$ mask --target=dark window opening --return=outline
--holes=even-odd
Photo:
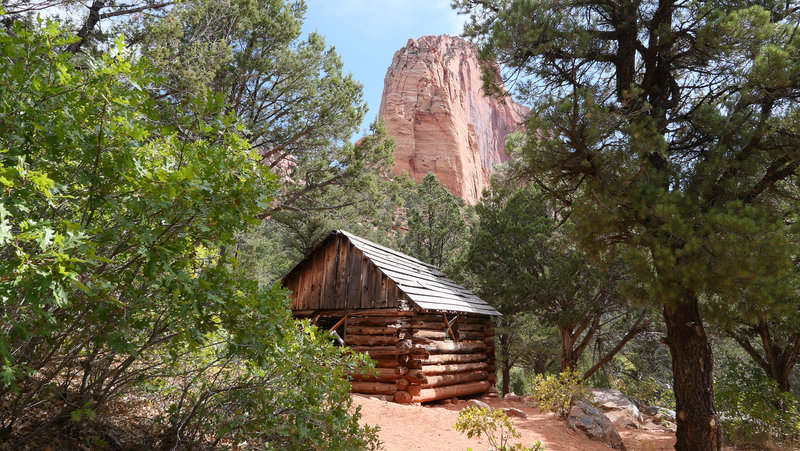
[[[339,347],[344,346],[345,332],[345,316],[320,316],[316,323],[317,327],[321,330],[326,330],[330,331],[330,336],[335,346]]]
[[[459,340],[458,321],[459,316],[456,314],[446,314],[442,313],[443,321],[445,327],[445,331],[447,334],[447,338],[457,341]]]

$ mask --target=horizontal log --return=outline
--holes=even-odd
[[[451,342],[436,342],[419,347],[431,353],[477,353],[488,350],[485,342],[481,341],[463,341],[455,342],[449,341]]]
[[[368,353],[371,357],[380,356],[395,356],[399,353],[396,346],[350,346],[350,349],[355,352],[364,353]]]
[[[472,324],[466,323],[460,325],[457,321],[455,329],[461,332],[482,332],[485,336],[494,335],[494,327],[490,324],[482,324],[478,323]],[[430,321],[425,321],[411,320],[408,325],[415,330],[430,330],[443,331],[447,329],[443,321],[436,322]]]
[[[409,324],[411,328],[418,329],[424,329],[441,330],[446,328],[442,318],[440,317],[438,321],[426,321],[415,319],[409,320]]]
[[[484,353],[476,353],[472,354],[437,354],[431,355],[426,359],[422,360],[423,364],[460,363],[479,362],[484,362],[488,360],[488,356]]]
[[[395,336],[369,335],[349,335],[345,334],[345,345],[350,346],[386,346],[396,344],[399,340],[399,338]]]
[[[433,330],[417,329],[413,329],[413,337],[425,338],[435,340],[443,340],[452,338],[448,332],[441,330]]]
[[[350,374],[351,378],[357,381],[372,381],[395,382],[399,377],[395,368],[376,368],[374,369],[363,372]]]
[[[381,394],[394,395],[397,390],[396,383],[368,382],[352,382],[352,392],[368,394]]]
[[[460,340],[483,340],[490,339],[494,343],[494,335],[493,331],[469,331],[459,330],[458,335]]]
[[[415,385],[410,385],[406,388],[405,392],[406,391],[413,396],[417,395],[419,394],[421,390],[421,386],[419,385],[413,384]]]
[[[490,368],[486,362],[475,362],[473,363],[450,364],[430,365],[422,364],[421,369],[426,375],[432,375],[450,373],[457,373],[478,370],[489,370]]]
[[[421,347],[408,348],[398,345],[393,346],[387,345],[377,346],[359,345],[357,346],[350,346],[350,349],[355,352],[368,353],[371,355],[387,355],[385,356],[394,355],[416,354],[419,355],[428,355],[427,351]]]
[[[450,333],[445,331],[429,330],[422,330],[417,329],[413,330],[413,337],[425,338],[435,340],[441,340],[452,339]],[[493,338],[493,335],[488,335],[481,332],[464,332],[460,330],[456,332],[456,337],[460,340],[483,340],[487,338]]]
[[[462,331],[475,331],[484,332],[488,335],[489,333],[494,334],[494,327],[490,322],[485,324],[481,323],[466,323],[458,324],[457,328]]]
[[[421,389],[418,395],[406,396],[411,394],[407,392],[398,392],[395,396],[395,401],[400,403],[423,402],[428,402],[437,400],[477,394],[486,392],[493,386],[487,381],[476,381],[462,384],[428,388]],[[399,393],[405,393],[398,398]]]
[[[395,324],[382,326],[352,326],[348,325],[345,330],[345,334],[362,335],[388,335],[397,336],[400,330],[400,326]]]
[[[472,372],[426,376],[426,383],[422,384],[422,388],[439,387],[437,386],[453,385],[476,381],[488,380],[489,373],[485,371],[470,371]]]
[[[347,323],[348,325],[357,326],[373,326],[377,327],[384,326],[391,326],[408,327],[408,323],[407,318],[389,317],[349,317]]]
[[[397,352],[397,346],[392,346],[387,345],[385,346],[352,346],[349,348],[353,351],[358,352]]]
[[[378,359],[372,358],[372,360],[375,364],[375,368],[391,368],[393,369],[398,367],[398,362],[396,358],[392,358]]]

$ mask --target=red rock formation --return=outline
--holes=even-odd
[[[379,115],[384,118],[389,135],[395,138],[396,144],[394,173],[408,172],[415,180],[420,181],[431,171],[451,192],[473,205],[479,200],[483,189],[488,186],[494,165],[509,160],[504,150],[505,137],[521,123],[526,110],[508,99],[504,102],[485,96],[482,89],[481,70],[475,46],[462,39],[445,35],[421,37],[417,40],[410,39],[405,47],[396,52],[386,76]]]

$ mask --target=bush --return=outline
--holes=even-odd
[[[361,449],[377,446],[374,431],[360,427],[350,409],[349,385],[343,375],[364,360],[335,349],[311,326],[299,327],[288,310],[287,293],[242,279],[231,251],[236,233],[242,232],[268,203],[278,184],[242,136],[236,118],[226,115],[220,103],[188,102],[181,115],[167,115],[147,89],[157,79],[148,63],[130,56],[121,41],[100,58],[85,57],[79,68],[62,48],[72,41],[52,22],[0,28],[0,404],[0,448],[30,447],[31,441],[67,434],[80,435],[87,422],[112,424],[116,410],[108,406],[128,395],[149,391],[157,401],[169,403],[161,430],[153,417],[150,432],[161,433],[155,446],[203,447],[220,443],[291,449]]]
[[[539,441],[530,447],[525,447],[519,443],[510,446],[509,441],[513,438],[518,438],[522,435],[514,429],[512,422],[503,410],[493,410],[483,407],[472,406],[464,409],[459,413],[458,419],[454,428],[460,432],[466,433],[468,438],[473,438],[482,435],[486,436],[493,450],[498,451],[544,451],[546,447]]]
[[[532,380],[532,397],[537,403],[539,408],[544,411],[554,412],[562,417],[566,417],[574,402],[579,399],[586,397],[589,390],[585,387],[582,375],[577,370],[568,370],[561,373],[558,376],[550,375],[545,376],[538,373]]]
[[[732,443],[750,446],[769,447],[774,444],[782,444],[792,446],[800,445],[800,410],[798,410],[798,400],[791,393],[780,390],[776,382],[765,374],[762,369],[747,361],[743,362],[732,359],[724,361],[715,383],[716,398],[724,432]]]
[[[510,390],[514,393],[518,395],[527,395],[531,393],[530,378],[526,375],[526,371],[524,369],[517,367],[512,367],[510,373]]]

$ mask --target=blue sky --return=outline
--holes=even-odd
[[[406,44],[408,39],[428,35],[448,34],[457,36],[461,33],[465,17],[457,15],[450,7],[450,0],[306,0],[308,9],[304,26],[304,32],[316,31],[325,37],[328,45],[334,46],[344,62],[345,72],[351,72],[364,86],[364,95],[369,107],[367,118],[361,128],[365,129],[374,118],[379,108],[385,74],[392,60],[394,53]]]

